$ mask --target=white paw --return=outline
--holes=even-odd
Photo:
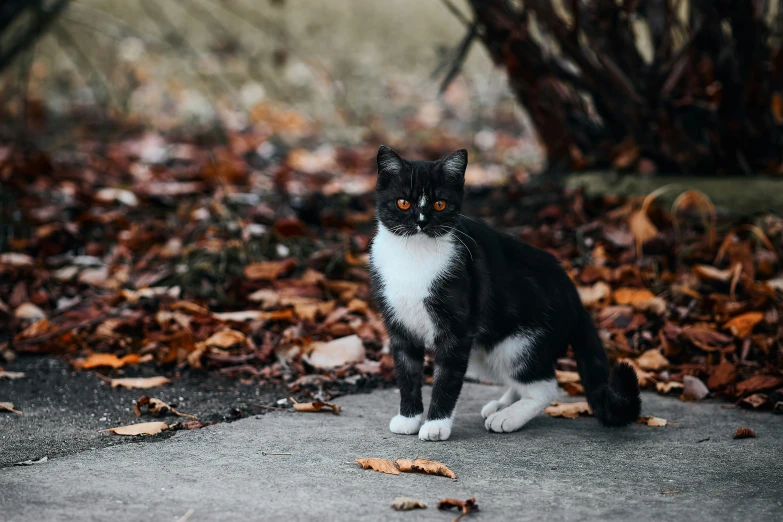
[[[481,417],[486,418],[504,407],[498,400],[492,400],[483,407],[481,411]]]
[[[422,415],[420,414],[413,417],[407,417],[399,414],[392,418],[389,426],[390,432],[397,434],[416,434],[419,430]]]
[[[450,436],[452,421],[449,417],[448,419],[433,420],[425,422],[421,427],[419,431],[419,439],[423,441],[446,441]]]
[[[492,414],[487,417],[485,423],[485,427],[488,431],[500,433],[516,431],[524,425],[526,421],[525,417],[519,414],[515,408],[507,408]]]

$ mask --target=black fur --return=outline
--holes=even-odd
[[[635,373],[629,366],[621,365],[610,373],[609,362],[590,316],[583,306],[575,287],[555,257],[516,238],[495,231],[485,224],[461,215],[465,169],[468,155],[463,149],[439,161],[407,161],[383,145],[378,152],[377,218],[387,228],[402,236],[418,232],[420,210],[425,216],[422,232],[431,237],[440,237],[453,231],[461,242],[456,271],[434,283],[424,304],[439,332],[433,347],[436,369],[427,421],[451,416],[460,392],[471,349],[476,345],[490,351],[503,339],[521,332],[536,332],[533,355],[514,368],[514,379],[525,384],[554,378],[555,361],[564,355],[569,345],[573,347],[588,401],[596,416],[603,424],[613,426],[629,424],[639,416],[641,404]],[[400,414],[410,417],[423,412],[421,393],[421,370],[424,353],[423,341],[392,319],[391,311],[384,298],[378,273],[372,272],[374,298],[384,318],[390,337],[401,394]],[[445,211],[437,212],[427,208],[404,212],[397,208],[396,201],[402,197],[415,204],[423,194],[430,202],[443,199],[449,203]]]

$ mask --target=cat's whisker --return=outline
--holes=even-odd
[[[451,227],[446,225],[442,225],[443,228],[447,228],[463,235],[471,240],[478,246],[478,243],[468,234],[460,230],[455,227]]]
[[[464,246],[468,253],[471,259],[471,261],[473,261],[473,257],[471,252],[469,248],[467,246],[459,237],[455,235],[454,238],[458,240]]]

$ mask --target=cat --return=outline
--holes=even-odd
[[[609,426],[623,426],[638,418],[641,407],[639,387],[633,367],[621,363],[612,370],[591,317],[582,304],[576,288],[554,256],[461,214],[468,151],[459,150],[438,161],[407,161],[386,145],[380,147],[377,156],[376,210],[377,230],[370,249],[371,292],[388,331],[400,393],[400,408],[388,426],[394,434],[416,434],[424,441],[446,440],[450,437],[455,408],[468,366],[484,378],[509,385],[507,392],[481,409],[486,429],[492,432],[514,432],[546,408],[558,394],[554,363],[572,346],[588,402],[598,421]],[[434,373],[432,395],[427,415],[423,418],[422,373],[425,350],[434,352]]]

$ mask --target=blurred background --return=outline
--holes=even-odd
[[[375,154],[380,143],[391,145],[406,157],[435,159],[462,147],[469,150],[465,212],[555,254],[564,265],[597,318],[611,359],[634,359],[643,386],[679,395],[685,375],[705,380],[703,389],[755,408],[783,411],[780,254],[783,250],[783,32],[781,2],[772,0],[329,0],[4,0],[0,5],[0,358],[19,372],[43,370],[20,355],[57,354],[75,369],[99,368],[104,379],[165,373],[166,378],[228,376],[252,390],[285,388],[287,393],[326,398],[394,380],[386,335],[370,301],[366,265],[374,224]],[[312,358],[326,344],[333,360]],[[565,358],[558,369],[574,370],[573,361]]]

